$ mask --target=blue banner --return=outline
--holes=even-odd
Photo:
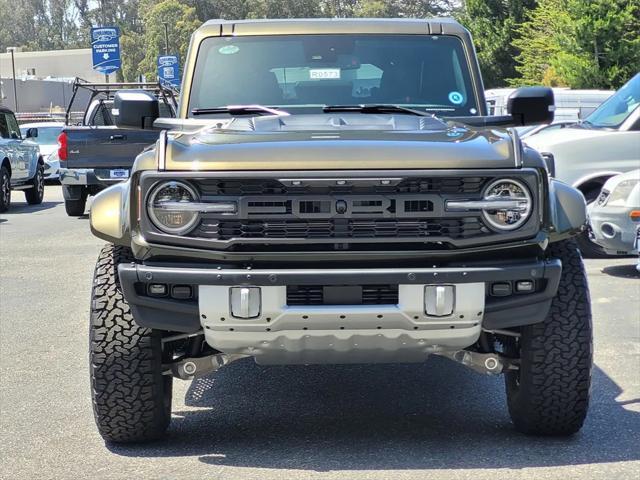
[[[180,86],[180,79],[179,60],[177,55],[162,55],[158,57],[157,64],[159,82],[164,85],[168,85],[176,88]]]
[[[93,69],[105,74],[109,74],[121,68],[120,48],[119,39],[120,34],[118,27],[96,27],[91,29],[91,38],[93,65]]]

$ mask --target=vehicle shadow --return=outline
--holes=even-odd
[[[637,270],[636,265],[637,261],[632,264],[626,265],[615,265],[602,268],[602,272],[608,275],[616,277],[625,278],[640,278],[640,272]]]
[[[194,381],[186,394],[185,405],[198,409],[175,412],[168,439],[146,446],[108,446],[113,453],[126,456],[165,457],[198,455],[201,462],[211,465],[279,469],[298,469],[314,471],[351,470],[506,468],[604,463],[640,459],[640,414],[629,410],[631,402],[640,404],[640,399],[619,403],[615,400],[622,390],[601,370],[595,367],[592,403],[587,423],[580,433],[570,438],[545,438],[525,436],[514,431],[508,416],[502,378],[481,376],[447,360],[435,357],[420,365],[290,366],[264,367],[245,359],[227,366],[215,374]]]
[[[16,214],[25,214],[47,210],[53,208],[62,203],[63,202],[57,201],[45,201],[38,205],[29,205],[26,203],[12,203],[8,211],[3,213],[4,216],[10,216]]]

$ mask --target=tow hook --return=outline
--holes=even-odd
[[[173,376],[185,380],[189,380],[207,375],[218,370],[222,367],[234,361],[246,357],[243,355],[235,355],[215,354],[210,356],[191,358],[184,358],[170,364],[163,365],[163,374]]]
[[[464,350],[457,351],[447,351],[433,352],[437,355],[443,356],[462,364],[478,373],[492,375],[498,375],[509,370],[519,370],[519,360],[506,357],[493,353],[483,353]]]

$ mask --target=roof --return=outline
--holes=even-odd
[[[454,19],[447,17],[437,17],[424,19],[383,19],[379,18],[371,19],[362,18],[354,19],[332,18],[290,19],[257,19],[232,21],[219,19],[210,20],[204,23],[197,31],[201,36],[239,35],[307,34],[354,33],[369,34],[376,33],[383,34],[388,33],[403,34],[457,34],[466,33],[466,29]]]
[[[0,112],[5,113],[14,113],[10,109],[4,106],[0,105]]]

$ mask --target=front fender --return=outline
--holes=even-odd
[[[549,186],[550,203],[550,220],[552,231],[551,240],[556,241],[576,234],[580,232],[586,224],[587,218],[586,202],[582,193],[577,189],[558,180],[552,179]]]
[[[128,225],[130,197],[129,193],[130,185],[130,181],[116,184],[100,192],[94,198],[90,210],[90,225],[91,231],[94,235],[111,243],[128,246],[130,245],[130,231]]]

